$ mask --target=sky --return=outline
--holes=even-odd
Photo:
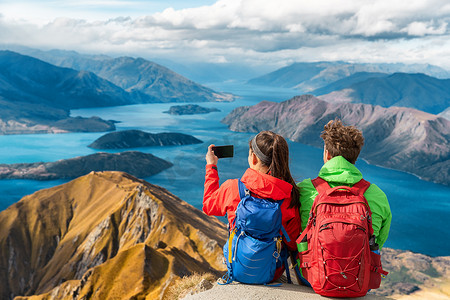
[[[73,50],[87,54],[127,55],[149,59],[156,58],[168,59],[178,62],[200,62],[257,66],[281,67],[299,61],[342,61],[372,63],[429,63],[450,70],[450,1],[444,0],[226,0],[213,1],[203,0],[154,1],[130,0],[70,0],[66,1],[46,0],[0,0],[0,44],[15,44],[45,50],[56,49]]]

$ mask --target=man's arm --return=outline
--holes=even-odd
[[[311,179],[306,179],[296,185],[300,188],[300,198],[299,200],[301,205],[300,208],[300,215],[301,219],[302,229],[303,231],[305,229],[309,218],[309,214],[313,204],[315,198],[318,194],[311,181]]]
[[[379,187],[372,183],[364,195],[367,200],[372,212],[372,225],[376,238],[376,242],[381,250],[388,237],[392,218],[392,216],[388,200],[385,194]]]

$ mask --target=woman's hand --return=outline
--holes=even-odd
[[[218,161],[218,158],[214,153],[212,149],[212,148],[216,145],[212,144],[208,147],[208,149],[207,153],[205,157],[207,165],[208,164],[212,164],[217,165]]]

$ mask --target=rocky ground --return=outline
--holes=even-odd
[[[432,257],[421,254],[408,251],[385,248],[382,252],[382,258],[383,268],[391,273],[382,280],[381,288],[370,291],[363,299],[400,299],[404,300],[423,299],[450,299],[450,256],[440,257]],[[302,299],[325,299],[316,294],[308,287],[284,283],[279,287],[255,285],[248,285],[235,282],[229,285],[220,285],[212,279],[208,281],[204,279],[202,281],[188,289],[182,294],[181,298],[185,300],[194,300],[213,299],[217,298],[234,300],[235,299],[283,299],[287,300]]]

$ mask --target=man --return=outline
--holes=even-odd
[[[325,125],[321,137],[324,141],[324,151],[323,156],[324,164],[320,171],[318,176],[327,181],[330,187],[341,186],[352,186],[363,178],[362,174],[354,165],[358,157],[364,143],[364,139],[361,131],[352,126],[344,126],[340,120],[337,119]],[[387,198],[383,191],[374,184],[371,184],[364,194],[367,201],[372,212],[372,225],[375,237],[375,241],[381,249],[388,237],[392,216]],[[318,194],[310,179],[306,179],[297,185],[300,187],[300,201],[301,205],[300,212],[301,216],[302,230],[306,228],[310,211],[315,198]]]

